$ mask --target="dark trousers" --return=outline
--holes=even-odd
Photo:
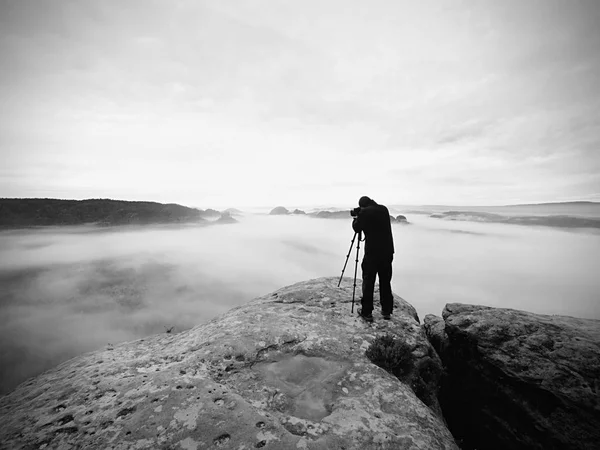
[[[376,276],[379,276],[380,300],[382,314],[391,314],[393,310],[393,298],[391,286],[393,255],[383,257],[379,256],[365,255],[361,264],[362,272],[362,297],[361,301],[362,309],[362,314],[367,315],[372,313],[373,309],[373,299]]]

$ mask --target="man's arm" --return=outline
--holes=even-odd
[[[353,219],[352,226],[353,230],[357,233],[359,233],[363,231],[362,226],[360,219],[360,217],[356,217]]]
[[[368,229],[373,219],[373,213],[376,211],[371,207],[363,207],[358,214],[354,219],[352,225],[354,231],[358,233],[363,232],[364,234],[366,228]]]

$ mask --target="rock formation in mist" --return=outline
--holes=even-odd
[[[234,218],[231,214],[227,212],[223,212],[217,220],[216,222],[222,224],[234,223],[238,223],[238,220]]]
[[[298,209],[296,209],[291,213],[294,214],[298,215],[302,215],[306,214],[306,212],[302,210]]]
[[[285,215],[289,214],[289,212],[286,208],[282,206],[278,206],[271,210],[269,214],[272,215]]]
[[[335,211],[323,210],[321,211],[309,213],[309,216],[318,218],[329,219],[352,219],[352,217],[349,210]],[[406,217],[402,215],[398,215],[396,218],[390,215],[390,222],[395,223],[399,223],[408,224]]]
[[[332,219],[352,219],[352,217],[349,210],[345,211],[320,211],[313,213],[308,214],[313,217],[319,218]]]
[[[163,334],[113,346],[77,357],[21,385],[0,400],[0,438],[3,448],[72,448],[155,449],[159,448],[304,449],[458,449],[439,412],[434,396],[429,408],[415,394],[410,386],[371,362],[364,353],[380,335],[393,336],[407,345],[417,368],[422,362],[442,366],[428,340],[413,307],[396,295],[392,321],[383,320],[375,311],[375,324],[371,326],[351,313],[352,279],[345,278],[340,289],[337,278],[322,278],[292,285],[244,304],[209,322],[177,334]]]
[[[217,218],[221,216],[221,214],[219,211],[209,208],[205,210],[200,210],[201,214],[202,217],[207,218]]]
[[[430,340],[441,357],[447,373],[442,385],[440,397],[445,417],[456,438],[466,445],[462,448],[496,449],[597,449],[600,442],[600,321],[560,316],[539,315],[521,311],[460,304],[447,304],[443,312],[443,318],[427,315],[424,325]]]
[[[404,215],[399,215],[395,217],[391,215],[390,216],[390,222],[392,223],[396,223],[405,225],[409,224],[409,223]]]
[[[102,225],[142,225],[151,224],[203,222],[202,214],[200,210],[175,204],[164,204],[153,202],[124,201],[105,199],[75,200],[45,199],[0,199],[0,228],[14,228],[40,226],[55,226],[88,224],[92,223]]]
[[[430,218],[459,221],[471,221],[491,223],[513,224],[518,225],[543,226],[559,228],[600,228],[600,219],[565,215],[527,216],[506,216],[499,214],[476,211],[446,211],[448,212],[430,214]]]

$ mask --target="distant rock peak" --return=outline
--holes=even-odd
[[[286,208],[282,206],[279,206],[272,209],[269,214],[272,215],[285,215],[289,214],[289,212]]]

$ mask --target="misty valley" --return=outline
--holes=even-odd
[[[340,275],[352,238],[351,219],[323,219],[301,215],[244,214],[237,216],[238,222],[211,226],[183,224],[101,227],[90,225],[9,230],[0,233],[0,334],[0,393],[6,393],[22,381],[80,353],[158,333],[178,332],[204,322],[253,298],[293,283],[319,277]],[[521,309],[537,313],[600,319],[598,266],[600,235],[596,228],[574,229],[476,221],[445,220],[422,213],[406,214],[410,224],[393,223],[395,250],[392,290],[415,306],[421,318],[430,313],[439,315],[446,303],[455,302]],[[355,253],[352,253],[344,276],[353,277]]]

